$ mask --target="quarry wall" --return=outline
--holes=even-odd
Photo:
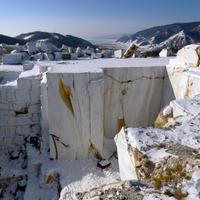
[[[97,63],[88,61],[70,64],[51,62],[52,63],[42,62],[35,65],[34,69],[22,72],[10,72],[6,74],[1,73],[1,76],[10,80],[1,85],[0,89],[1,103],[0,120],[2,143],[1,147],[3,152],[9,152],[20,148],[26,143],[26,138],[37,137],[41,140],[46,141],[43,147],[48,151],[50,145],[50,156],[55,159],[82,159],[90,157],[101,157],[105,148],[105,140],[112,140],[122,126],[133,127],[139,127],[152,126],[161,108],[172,100],[187,97],[192,97],[199,93],[198,83],[199,78],[194,71],[174,70],[172,66],[167,66],[168,60],[156,62],[154,60],[132,59],[126,65],[115,59],[116,64],[108,61],[100,61]]]
[[[1,154],[10,153],[16,150],[20,150],[25,142],[25,141],[29,139],[33,139],[34,137],[39,138],[41,133],[40,124],[41,113],[40,94],[40,77],[25,78],[25,77],[20,78],[20,76],[17,78],[20,73],[14,72],[0,73],[1,77],[5,77],[10,79],[12,77],[17,79],[7,83],[1,84],[0,87],[0,138],[1,136],[0,142]]]

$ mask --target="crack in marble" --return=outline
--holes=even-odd
[[[104,75],[107,77],[120,84],[125,84],[132,83],[139,80],[143,79],[156,80],[164,80],[165,78],[165,76],[158,77],[154,77],[142,76],[138,78],[131,80],[123,81],[119,81],[119,80],[115,78],[111,75],[105,72],[104,71]]]

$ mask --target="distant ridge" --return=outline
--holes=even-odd
[[[141,47],[155,47],[160,48],[167,47],[177,49],[179,49],[186,45],[196,43],[200,43],[200,22],[193,22],[189,23],[176,23],[162,26],[158,26],[154,27],[129,35],[125,35],[121,37],[116,41],[125,43],[129,42],[133,42],[137,45]]]
[[[15,37],[11,37],[4,35],[0,35],[0,43],[8,44],[9,45],[13,45],[17,43],[22,44],[20,45],[26,44],[26,42],[34,41],[43,40],[47,41],[55,45],[59,48],[64,44],[65,45],[72,47],[80,47],[85,48],[88,46],[94,47],[93,46],[93,44],[88,41],[74,36],[68,35],[65,36],[61,34],[57,33],[52,33],[46,32],[37,31],[33,32],[21,34]]]
[[[64,36],[64,35],[57,33],[52,33],[46,32],[36,31],[34,32],[26,33],[18,35],[16,38],[22,40],[27,41],[25,42],[33,41],[44,40],[49,42],[57,46],[57,47],[61,47],[63,44],[72,47],[81,47],[85,48],[88,46],[94,46],[88,41],[74,36],[68,35]]]
[[[12,45],[18,44],[17,43],[22,45],[25,44],[25,41],[20,39],[14,38],[16,37],[11,37],[4,35],[0,34],[0,43],[3,44],[1,43]]]

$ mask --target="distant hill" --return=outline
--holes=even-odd
[[[137,45],[141,47],[151,47],[162,48],[167,47],[175,49],[179,49],[186,45],[196,43],[200,43],[200,22],[193,22],[189,23],[178,23],[150,28],[127,36],[127,35],[121,37],[116,41],[125,43],[129,42],[133,42]]]
[[[22,40],[26,42],[33,41],[44,40],[49,42],[55,45],[60,48],[63,44],[72,47],[81,47],[85,48],[88,46],[93,46],[91,43],[83,39],[69,35],[64,36],[64,35],[58,33],[54,33],[44,32],[36,31],[34,32],[26,33],[18,35],[16,38],[20,40]]]
[[[14,38],[16,37],[11,37],[4,35],[0,34],[0,44],[5,43],[3,44],[14,45],[18,43],[22,45],[25,44],[25,41],[20,39]]]

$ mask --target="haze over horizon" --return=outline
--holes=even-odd
[[[199,8],[200,6],[200,1],[194,0],[169,0],[165,1],[155,0],[108,0],[110,1],[103,0],[99,1],[95,0],[56,0],[28,0],[30,1],[22,0],[18,1],[14,0],[6,1],[8,0],[1,0],[0,24],[1,28],[0,34],[15,36],[21,33],[36,31],[40,31],[57,32],[63,34],[68,34],[88,39],[102,36],[123,33],[133,33],[143,29],[149,28],[155,26],[169,24],[177,22],[185,22],[200,21],[200,16]]]

